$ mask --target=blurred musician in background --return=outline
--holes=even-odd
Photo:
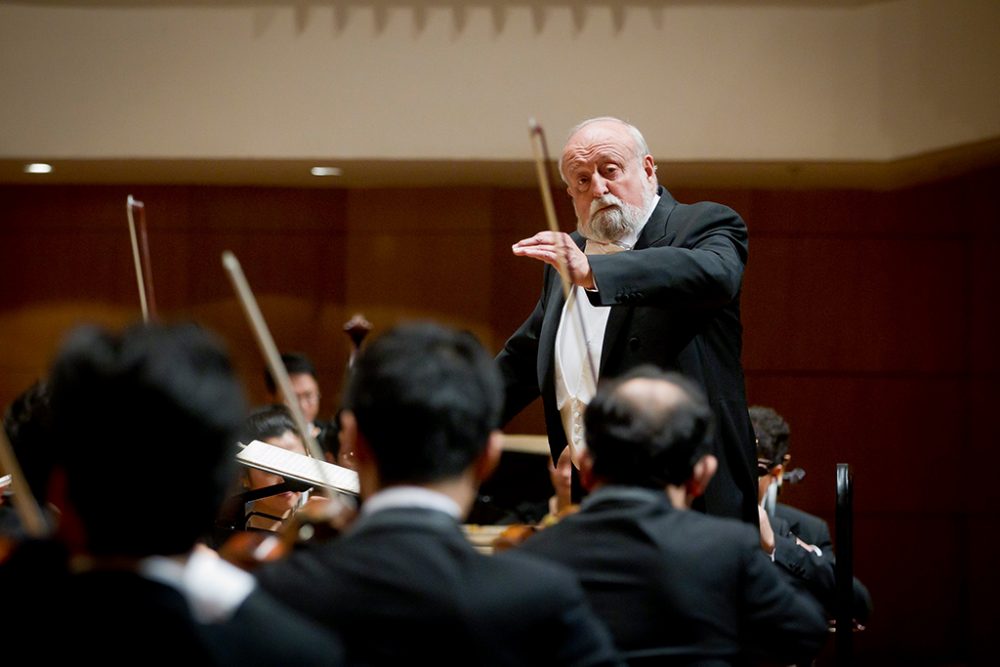
[[[775,502],[773,516],[767,515],[763,508],[768,492],[779,493],[790,456],[790,427],[781,415],[772,408],[764,406],[750,406],[749,413],[756,434],[759,483],[759,500],[761,504],[761,528],[762,540],[774,553],[774,561],[793,583],[808,591],[822,603],[831,619],[835,614],[836,584],[835,558],[829,528],[823,519],[783,503]],[[853,584],[854,595],[853,616],[862,625],[867,623],[872,610],[872,600],[867,588],[855,577]]]
[[[311,435],[319,442],[323,442],[323,433],[327,426],[325,422],[318,420],[318,415],[322,396],[318,382],[315,366],[306,355],[299,353],[284,353],[280,355],[288,374],[292,389],[305,420],[310,424],[312,431]],[[274,379],[269,371],[265,370],[265,384],[274,403],[281,402],[281,397]]]
[[[7,408],[3,416],[3,427],[31,494],[35,500],[43,503],[48,496],[48,485],[55,463],[53,452],[54,448],[51,433],[51,415],[48,384],[45,380],[38,380],[16,398]],[[0,534],[9,546],[25,538],[23,527],[13,505],[13,485],[9,484],[0,490]],[[55,525],[58,517],[58,508],[48,505],[43,508],[50,524]],[[0,561],[4,560],[0,553]]]
[[[273,404],[256,409],[245,419],[239,441],[247,445],[255,439],[279,448],[304,455],[308,454],[288,408],[282,404]],[[278,531],[293,512],[300,508],[306,497],[302,492],[290,490],[247,503],[244,508],[245,528]],[[285,481],[283,477],[257,468],[249,467],[243,469],[243,486],[250,491],[280,484]]]
[[[78,329],[62,348],[51,374],[52,441],[58,450],[49,492],[63,511],[58,537],[71,556],[62,567],[52,566],[49,576],[19,577],[16,568],[0,573],[7,608],[18,610],[5,621],[5,637],[24,642],[23,647],[39,663],[92,659],[108,665],[154,661],[210,665],[341,664],[342,649],[334,637],[278,603],[257,587],[253,578],[195,543],[209,530],[227,487],[236,474],[232,447],[246,410],[243,395],[228,358],[211,336],[192,325],[134,327],[119,335],[92,328]]]
[[[618,663],[608,632],[592,614],[573,575],[562,568],[521,554],[482,555],[473,548],[459,526],[474,501],[479,483],[493,471],[500,453],[499,421],[503,398],[500,376],[492,360],[471,335],[430,324],[414,324],[395,328],[374,341],[356,358],[340,418],[345,440],[355,454],[363,502],[356,522],[338,539],[293,554],[285,561],[264,565],[255,571],[263,587],[291,606],[324,623],[344,639],[349,662],[361,664],[400,664],[412,662],[453,665],[601,665]]]
[[[28,596],[31,602],[45,597],[43,592],[52,573],[64,571],[67,554],[65,546],[48,537],[48,532],[59,525],[61,509],[54,504],[48,491],[56,464],[55,448],[51,428],[51,413],[49,383],[40,379],[17,397],[8,407],[4,414],[3,425],[11,447],[11,451],[24,478],[30,498],[18,498],[14,492],[13,474],[7,474],[10,483],[3,488],[0,500],[0,597],[4,598],[5,613],[18,613],[9,601],[18,599],[18,591],[26,590],[23,586],[41,583],[41,590]],[[23,522],[16,503],[38,503],[43,523],[39,529],[42,534],[32,536],[32,531]]]

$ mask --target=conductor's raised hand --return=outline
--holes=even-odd
[[[593,275],[588,258],[580,249],[568,234],[560,232],[542,231],[529,238],[523,239],[512,246],[513,253],[518,256],[530,257],[547,263],[558,269],[561,264],[565,265],[571,282],[587,289],[594,289]]]

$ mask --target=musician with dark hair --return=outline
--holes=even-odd
[[[322,396],[318,382],[318,378],[315,366],[307,355],[299,353],[282,353],[280,357],[288,375],[292,390],[305,420],[312,428],[311,435],[319,442],[323,442],[323,433],[329,427],[326,423],[318,419],[320,404]],[[280,393],[275,380],[268,369],[264,373],[265,384],[272,399],[276,402],[280,400]],[[326,457],[332,462],[332,457]]]
[[[630,663],[728,665],[751,657],[790,662],[815,655],[826,633],[826,622],[816,602],[787,583],[760,547],[759,531],[745,523],[686,510],[708,485],[717,466],[713,446],[714,415],[700,389],[684,377],[646,365],[635,368],[621,378],[601,383],[584,416],[586,443],[580,470],[582,484],[590,491],[577,512],[529,538],[520,548],[567,566],[576,572],[595,611],[609,625],[616,643]]]
[[[762,542],[773,555],[774,561],[793,583],[812,594],[824,607],[830,619],[835,616],[836,572],[833,545],[828,526],[823,519],[783,503],[773,502],[773,517],[764,510],[769,492],[778,495],[790,456],[790,426],[773,408],[762,406],[750,406],[749,414],[756,433],[759,483],[759,494]],[[872,600],[866,587],[856,577],[853,582],[854,598],[852,614],[859,623],[866,623],[872,611]]]
[[[566,569],[519,554],[482,555],[475,550],[459,526],[474,501],[479,483],[493,471],[500,453],[499,421],[504,397],[499,373],[492,359],[471,335],[427,323],[398,327],[376,339],[356,358],[340,418],[346,442],[355,453],[363,501],[357,521],[337,540],[292,554],[288,560],[256,570],[261,585],[290,605],[336,630],[344,639],[351,664],[393,664],[416,661],[442,665],[593,665],[618,664],[608,632],[590,612],[576,579]]]
[[[20,467],[28,488],[35,500],[44,501],[48,496],[47,490],[54,463],[48,382],[39,379],[17,397],[4,412],[2,425]],[[26,536],[20,519],[11,504],[15,501],[11,484],[3,487],[0,499],[0,537],[13,542],[21,540]],[[49,508],[43,508],[51,520],[55,519]],[[0,561],[4,555],[0,552]]]
[[[251,412],[242,425],[240,442],[246,444],[256,440],[264,442],[275,447],[303,455],[307,454],[304,443],[288,407],[283,404],[273,404],[258,408]],[[301,507],[307,497],[300,491],[286,490],[281,493],[265,497],[249,502],[242,509],[246,528],[273,531],[279,531],[293,512]],[[284,483],[285,479],[279,475],[253,467],[243,468],[243,486],[250,491]]]
[[[340,664],[342,651],[334,637],[283,606],[259,589],[252,577],[196,543],[209,529],[235,471],[233,451],[237,430],[245,414],[244,395],[226,354],[210,335],[193,325],[171,326],[152,325],[132,328],[119,335],[95,328],[79,329],[65,343],[51,372],[52,428],[57,464],[49,491],[62,511],[58,539],[69,552],[68,566],[18,586],[16,572],[3,573],[5,605],[26,604],[16,616],[25,623],[4,624],[9,636],[35,642],[33,658],[42,664],[70,659],[115,664],[155,661],[198,665]]]

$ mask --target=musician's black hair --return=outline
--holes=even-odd
[[[593,474],[608,483],[662,489],[669,484],[680,485],[690,479],[694,466],[701,457],[711,452],[714,420],[711,410],[700,388],[682,375],[663,371],[651,365],[643,365],[618,378],[601,383],[584,416],[586,442],[594,463]],[[681,390],[681,399],[671,402],[638,399],[622,389],[626,384],[638,378],[671,383]]]
[[[235,474],[233,453],[236,434],[246,412],[243,392],[225,352],[213,336],[193,325],[153,325],[135,326],[118,335],[93,327],[78,329],[62,347],[51,372],[51,400],[55,440],[66,476],[69,500],[84,525],[88,548],[93,554],[134,556],[184,554],[210,529],[226,489]]]
[[[270,438],[279,438],[289,431],[301,438],[289,408],[283,404],[270,404],[253,410],[244,421],[240,433],[239,440],[244,444],[248,444],[255,439],[263,441]]]
[[[770,464],[769,468],[782,462],[789,449],[790,428],[786,421],[772,408],[764,406],[750,406],[749,411],[750,418],[757,438],[757,458]]]
[[[344,407],[355,414],[359,430],[371,447],[382,483],[424,483],[449,478],[462,473],[484,450],[491,431],[498,428],[503,401],[502,381],[495,362],[471,334],[428,323],[414,323],[394,328],[368,344],[356,360],[345,396]]]
[[[280,357],[288,375],[304,374],[312,376],[314,380],[317,379],[316,368],[310,359],[305,354],[294,352],[289,353],[282,353]],[[265,369],[264,374],[265,385],[269,393],[273,395],[277,393],[277,387],[276,382],[269,369]]]

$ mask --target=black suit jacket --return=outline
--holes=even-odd
[[[775,538],[774,561],[783,572],[788,575],[790,583],[813,595],[815,599],[823,605],[828,617],[833,618],[836,590],[835,562],[830,548],[822,549],[821,555],[801,547],[796,540],[797,535],[790,530],[788,522],[780,517],[776,516],[770,520]]]
[[[36,664],[94,663],[104,665],[166,664],[170,665],[251,667],[283,664],[336,666],[344,664],[344,650],[335,637],[327,630],[297,614],[260,590],[252,591],[229,618],[211,623],[197,622],[184,595],[175,588],[128,571],[113,570],[71,574],[67,567],[65,550],[56,542],[28,542],[20,546],[14,557],[0,565],[0,585],[6,606],[15,611],[4,623],[4,636],[17,641]]]
[[[746,654],[789,662],[814,655],[826,635],[827,622],[815,601],[791,587],[760,548],[759,533],[745,523],[672,508],[664,492],[643,488],[610,486],[599,489],[585,499],[579,512],[529,538],[520,549],[555,560],[576,572],[596,613],[607,622],[617,645],[627,658],[668,658],[683,664],[729,664]]]
[[[781,503],[776,503],[774,511],[775,516],[787,522],[788,530],[808,544],[814,545],[820,548],[823,552],[832,551],[833,545],[828,525],[823,519],[794,507]]]
[[[726,206],[707,202],[690,205],[678,204],[663,187],[659,188],[660,199],[631,252],[589,257],[598,291],[588,295],[594,305],[611,307],[604,339],[599,372],[600,377],[613,377],[645,362],[682,373],[702,385],[717,418],[716,449],[720,467],[704,498],[707,512],[757,523],[754,435],[747,411],[741,359],[741,328],[739,304],[742,276],[748,253],[746,226],[740,216]],[[497,358],[506,387],[505,423],[540,395],[543,399],[548,436],[554,461],[567,443],[555,398],[554,346],[564,301],[558,272],[546,265],[542,294],[533,312],[507,342]],[[576,232],[572,236],[582,248],[584,241]]]
[[[790,577],[792,582],[810,592],[825,608],[829,617],[833,618],[836,613],[836,562],[828,524],[821,518],[785,504],[777,503],[772,524],[775,535],[775,561]],[[853,581],[853,601],[852,614],[859,623],[867,623],[873,608],[871,596],[864,584],[855,577]],[[819,547],[822,553],[818,555],[799,546],[795,540],[796,536],[806,543]]]
[[[424,509],[386,509],[361,518],[348,533],[334,541],[296,554],[283,562],[259,570],[256,575],[264,588],[284,602],[337,631],[346,644],[350,664],[403,664],[423,661],[438,665],[596,665],[619,664],[609,634],[586,605],[584,595],[572,574],[557,566],[519,554],[482,555],[473,549],[455,519],[441,512]]]

